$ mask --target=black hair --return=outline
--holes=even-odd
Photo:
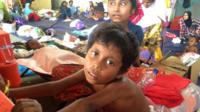
[[[122,56],[122,66],[120,69],[120,73],[123,73],[127,71],[127,70],[133,62],[135,62],[139,54],[138,43],[135,35],[131,33],[127,33],[121,26],[114,23],[101,23],[101,24],[97,26],[91,34],[90,37],[89,41],[88,39],[87,50],[88,50],[92,47],[95,42],[101,42],[108,46],[108,45],[112,44],[119,48],[121,52]]]
[[[68,2],[64,1],[61,2],[61,7],[63,7],[63,5],[65,2],[68,6]]]
[[[187,27],[190,27],[192,24],[192,15],[191,11],[185,11],[184,14],[187,13],[188,15],[188,19],[183,21],[185,22],[183,23],[185,23]]]
[[[28,40],[25,44],[26,49],[28,50],[32,50],[32,48],[30,46],[30,42],[34,40],[33,39],[29,39],[31,40]]]

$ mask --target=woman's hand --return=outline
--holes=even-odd
[[[12,112],[42,112],[42,108],[39,102],[38,104],[38,101],[33,99],[32,99],[21,99],[17,100],[17,101],[13,109],[12,108]]]

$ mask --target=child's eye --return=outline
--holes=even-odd
[[[107,61],[106,59],[106,65],[114,65],[114,62],[112,60],[108,59]]]
[[[92,57],[94,57],[98,55],[98,52],[96,51],[92,51],[91,54]]]

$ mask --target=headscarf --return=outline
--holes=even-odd
[[[185,23],[187,27],[190,27],[192,24],[192,15],[191,11],[185,11],[184,14],[187,13],[188,15],[188,19],[183,21],[185,22],[183,23]]]

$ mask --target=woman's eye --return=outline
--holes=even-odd
[[[128,4],[124,1],[122,1],[121,3],[120,1],[120,6],[126,6]]]
[[[114,62],[111,60],[106,60],[106,65],[114,65]]]
[[[109,4],[113,6],[115,5],[115,2],[114,1],[110,1]]]

